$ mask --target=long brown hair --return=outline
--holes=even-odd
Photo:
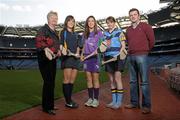
[[[97,27],[97,22],[94,16],[90,16],[86,19],[85,26],[84,37],[87,39],[88,38],[90,33],[88,24],[88,20],[91,18],[93,18],[95,22],[94,31],[96,35],[98,33],[97,30],[98,32]]]
[[[64,22],[64,26],[63,29],[66,30],[67,30],[67,24],[70,20],[74,20],[75,21],[74,17],[72,15],[68,15],[65,20]],[[72,31],[74,32],[75,26],[74,24]]]

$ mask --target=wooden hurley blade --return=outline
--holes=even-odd
[[[112,62],[118,60],[118,58],[120,54],[120,53],[116,55],[112,58],[108,60],[104,61],[102,61],[102,65],[107,64],[107,63]]]
[[[110,62],[116,61],[117,60],[117,56],[115,57],[114,57],[106,61],[102,61],[102,65],[106,64]]]
[[[66,55],[75,57],[77,58],[80,58],[80,56],[76,56],[78,55],[72,52],[68,49],[67,52],[69,53]]]
[[[127,57],[127,53],[126,49],[125,49],[121,51],[120,55],[120,59],[123,60]]]
[[[95,55],[96,53],[96,49],[95,51],[88,55],[89,56],[84,57],[83,61],[84,60],[85,60]]]
[[[67,51],[61,44],[60,48],[61,52],[63,55],[67,55]]]
[[[99,47],[100,52],[105,52],[107,48],[107,43],[106,42],[102,42],[100,46]]]

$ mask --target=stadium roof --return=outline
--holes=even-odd
[[[160,27],[162,26],[176,24],[180,24],[180,1],[178,0],[160,0],[160,2],[170,2],[168,7],[162,9],[158,11],[154,11],[150,13],[142,15],[141,18],[141,20],[147,22],[147,21],[152,25],[156,27]],[[6,26],[0,25],[0,36],[8,36],[27,37],[34,37],[41,26],[32,27],[26,26],[22,26],[16,27]],[[131,23],[128,17],[126,16],[122,17],[120,17],[116,18],[118,28],[119,27],[120,27],[125,30]],[[79,33],[83,32],[84,30],[85,21],[81,21],[76,23],[75,31]],[[97,21],[99,29],[103,30],[103,31],[107,29],[107,25],[105,21],[105,19],[99,19]],[[57,27],[57,31],[61,31],[63,27],[63,24],[59,23]]]
[[[180,24],[180,1],[178,0],[160,0],[160,2],[163,1],[174,1],[169,3],[168,7],[162,8],[161,10],[157,11],[153,11],[152,13],[148,14],[148,21],[151,25],[160,26],[176,24]]]
[[[160,3],[172,2],[176,0],[160,0]]]
[[[0,26],[0,35],[3,36],[11,36],[28,37],[35,37],[35,36],[37,32],[41,26],[31,27],[25,26],[27,27],[21,27],[23,26],[18,27],[4,26]],[[117,24],[117,26],[122,28],[123,29],[127,28],[131,23],[128,17],[126,16],[124,17],[120,17],[116,18]],[[79,21],[81,22],[76,22],[76,24],[75,31],[79,33],[82,33],[84,31],[85,21]],[[103,31],[107,29],[106,19],[101,19],[97,20],[98,27]],[[59,23],[56,29],[57,31],[61,31],[63,28],[63,24]],[[144,15],[142,15],[141,18],[142,21],[147,22],[147,17]]]

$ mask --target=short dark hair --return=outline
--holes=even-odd
[[[130,12],[135,11],[137,11],[138,15],[140,15],[140,13],[138,9],[137,8],[133,8],[129,10],[129,15],[130,13]]]
[[[115,18],[111,16],[109,16],[106,20],[106,24],[107,22],[107,21],[114,22],[116,22]]]

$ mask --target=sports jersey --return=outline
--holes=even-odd
[[[80,35],[79,35],[75,32],[70,32],[67,30],[66,29],[66,33],[65,35],[65,30],[64,30],[61,32],[60,39],[61,37],[60,44],[64,46],[65,45],[64,42],[66,42],[67,50],[68,48],[71,52],[76,53],[77,47],[82,48],[82,43]],[[65,39],[66,36],[66,41]]]
[[[100,38],[102,38],[102,36],[103,36],[101,31],[97,31],[99,32],[95,35],[95,32],[92,32],[90,33],[88,38],[86,39],[84,39],[84,54],[85,56],[90,54],[95,51],[98,47],[98,43]]]
[[[105,53],[105,56],[114,56],[118,54],[119,54],[119,53],[121,46],[121,41],[122,41],[126,40],[123,32],[121,29],[116,28],[110,33],[109,31],[105,31],[104,34],[105,41],[106,40],[110,41],[110,44],[107,49]]]

